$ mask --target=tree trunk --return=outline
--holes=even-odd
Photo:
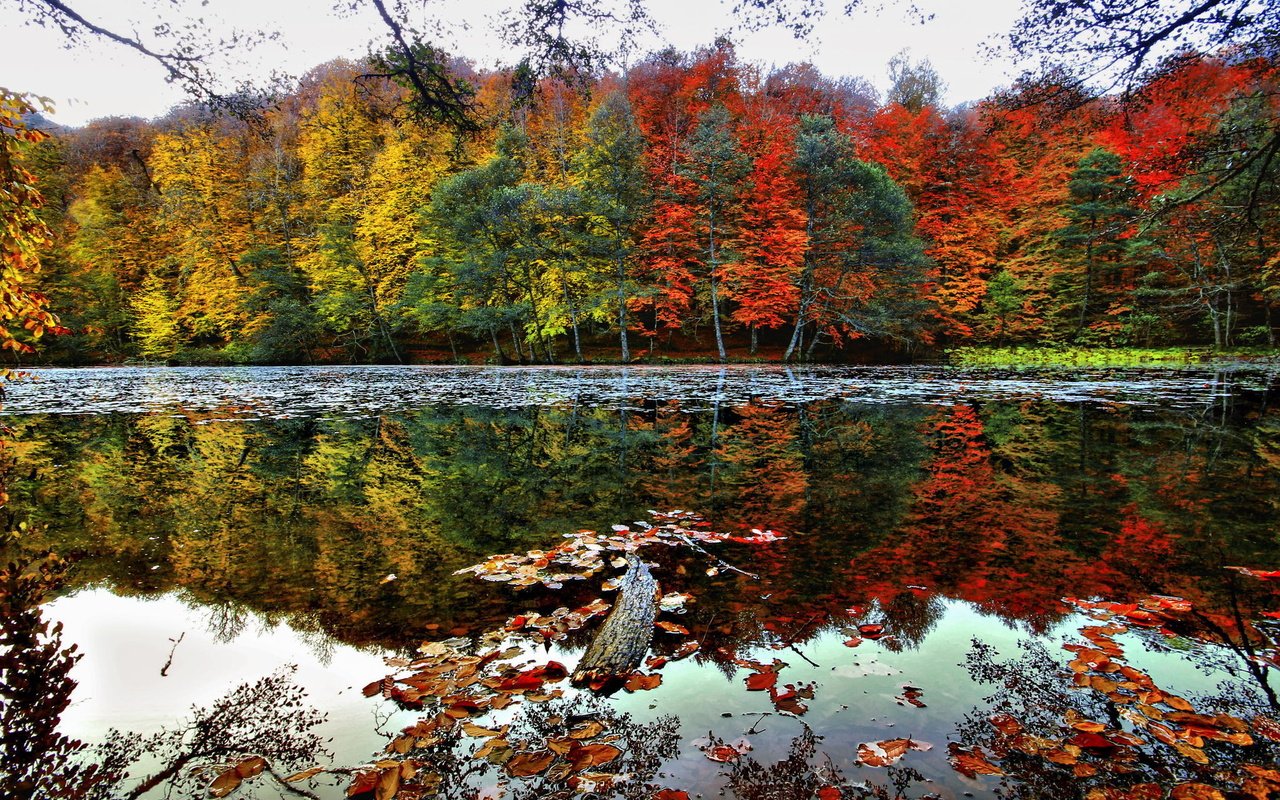
[[[617,601],[586,650],[571,678],[573,685],[586,685],[599,689],[617,685],[639,666],[647,652],[652,639],[656,614],[655,598],[658,591],[658,585],[646,564],[632,553],[626,556],[629,567],[620,584]]]
[[[724,346],[721,327],[716,275],[718,267],[715,236],[715,216],[713,208],[709,221],[710,290],[711,294],[714,330],[719,362],[723,364],[727,361],[726,351]]]
[[[627,308],[625,288],[625,263],[620,257],[617,262],[618,272],[618,292],[620,341],[622,362],[627,364],[630,360],[627,325]]]

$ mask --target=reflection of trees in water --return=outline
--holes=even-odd
[[[795,407],[759,402],[699,410],[653,401],[624,412],[579,404],[521,409],[443,407],[367,420],[322,419],[227,423],[191,416],[15,419],[36,477],[17,492],[23,509],[56,530],[42,545],[83,555],[75,580],[102,581],[121,591],[148,595],[182,586],[194,603],[234,603],[355,644],[403,644],[405,631],[432,624],[445,631],[473,629],[506,618],[506,599],[449,573],[492,552],[543,546],[564,532],[634,519],[647,508],[694,508],[721,526],[775,526],[790,539],[731,559],[764,578],[763,587],[733,586],[692,574],[675,579],[705,598],[695,614],[718,613],[711,636],[734,616],[747,640],[787,637],[816,614],[838,626],[842,605],[901,602],[902,632],[929,629],[904,587],[918,584],[1039,630],[1060,617],[1063,593],[1193,592],[1217,552],[1226,563],[1255,563],[1275,542],[1265,513],[1280,495],[1280,463],[1265,436],[1280,415],[1246,397],[1213,418],[1213,438],[1184,427],[1185,415],[1044,402],[990,403],[945,409],[822,401]],[[220,628],[237,631],[234,605]]]
[[[62,797],[73,798],[105,797],[116,780],[121,763],[104,759],[100,766],[92,766],[85,744],[56,731],[76,683],[69,674],[78,658],[74,645],[63,647],[60,624],[51,626],[37,607],[48,587],[54,584],[65,568],[52,557],[32,565],[29,571],[14,562],[0,569],[0,696],[3,700],[0,717],[0,796],[17,799]]]
[[[521,704],[511,721],[506,740],[522,743],[525,751],[541,752],[551,740],[566,740],[570,732],[588,722],[598,723],[604,731],[600,736],[622,751],[617,758],[589,771],[570,769],[565,761],[556,761],[553,767],[527,778],[512,778],[505,773],[503,763],[509,763],[509,751],[492,759],[470,755],[478,750],[471,740],[450,736],[438,745],[411,751],[407,756],[393,758],[413,764],[419,782],[432,786],[441,800],[463,800],[474,797],[478,786],[496,786],[511,800],[558,800],[586,796],[622,798],[626,800],[649,800],[653,795],[659,770],[679,753],[679,721],[669,715],[648,723],[637,723],[631,715],[617,712],[606,700],[585,692],[543,703]],[[581,781],[590,781],[599,780],[594,790]],[[604,776],[617,776],[612,783]]]
[[[1272,770],[1280,753],[1280,729],[1275,722],[1276,706],[1254,682],[1231,677],[1220,683],[1215,694],[1184,699],[1142,672],[1134,670],[1116,653],[1114,682],[1139,686],[1134,700],[1107,680],[1081,683],[1077,667],[1064,671],[1062,660],[1039,641],[1023,643],[1023,654],[1004,660],[991,646],[975,641],[965,664],[974,680],[997,687],[986,709],[972,711],[958,727],[962,740],[998,758],[1003,798],[1081,797],[1164,797],[1169,788],[1192,784],[1172,796],[1223,797],[1216,790],[1232,796],[1268,797],[1280,790],[1280,781]],[[1177,654],[1202,670],[1213,647],[1202,644],[1181,648]],[[1215,789],[1195,794],[1195,784]]]
[[[303,703],[306,692],[291,681],[291,671],[283,671],[242,685],[207,707],[192,708],[183,723],[147,736],[112,731],[102,743],[92,746],[59,733],[57,729],[77,684],[69,674],[79,658],[74,645],[63,646],[60,624],[49,625],[39,606],[64,577],[65,565],[53,555],[22,565],[13,562],[0,569],[0,775],[0,796],[19,800],[104,800],[108,798],[137,798],[156,788],[196,797],[205,797],[210,782],[247,759],[261,758],[267,774],[279,781],[289,772],[324,755],[323,739],[312,731],[324,717]]]

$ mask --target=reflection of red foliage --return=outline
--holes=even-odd
[[[870,579],[870,594],[881,599],[898,595],[909,585],[922,585],[969,601],[1002,616],[1029,618],[1056,616],[1061,613],[1059,598],[1076,583],[1070,567],[1081,560],[1061,547],[1055,536],[1056,514],[1036,504],[1037,492],[1011,475],[998,474],[983,436],[983,423],[971,406],[954,406],[927,423],[927,433],[934,438],[934,458],[926,465],[927,477],[915,488],[915,501],[908,521],[887,543],[856,560],[855,569],[877,576]]]

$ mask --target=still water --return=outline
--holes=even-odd
[[[1276,374],[1253,370],[967,371],[930,368],[785,370],[780,368],[318,368],[49,370],[7,389],[9,510],[27,525],[7,546],[6,561],[35,565],[50,550],[63,560],[35,593],[7,576],[6,675],[46,675],[37,689],[9,693],[2,788],[61,785],[48,797],[162,795],[449,797],[813,798],[1254,796],[1280,789],[1280,725],[1275,690],[1280,520],[1280,423]],[[606,582],[625,570],[616,542],[666,520],[679,535],[638,548],[665,595],[645,664],[613,693],[573,688],[566,679],[601,623],[589,610],[618,600]],[[492,569],[454,574],[487,558],[598,540],[602,566],[584,579],[530,581]],[[81,658],[57,681],[58,649],[74,644]]]

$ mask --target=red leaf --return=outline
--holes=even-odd
[[[763,691],[775,687],[778,679],[778,673],[771,671],[765,672],[759,672],[748,675],[745,680],[748,691]]]

